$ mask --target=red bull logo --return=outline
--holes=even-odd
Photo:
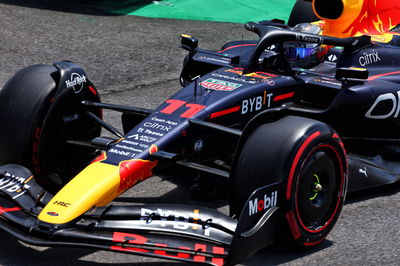
[[[120,184],[118,192],[121,192],[126,190],[138,183],[152,176],[153,175],[152,170],[158,163],[158,161],[154,161],[137,159],[130,160],[121,162],[119,166]],[[149,150],[149,154],[152,154],[158,151],[158,147],[152,144]]]
[[[137,159],[126,161],[120,163],[120,168],[119,172],[120,176],[120,185],[118,191],[121,192],[126,190],[138,183],[152,176],[152,169],[156,166],[158,162],[156,161],[143,160]]]
[[[324,34],[337,37],[347,37],[364,34],[369,35],[377,35],[385,33],[400,23],[400,1],[384,0],[332,0],[328,1],[322,0],[313,0],[313,8],[316,15],[325,21],[325,27]]]

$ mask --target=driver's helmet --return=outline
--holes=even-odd
[[[309,68],[314,66],[321,62],[326,54],[325,46],[321,46],[320,44],[303,42],[297,41],[293,41],[289,42],[285,42],[283,47],[285,52],[285,55],[289,60],[292,66],[300,67],[305,68]],[[295,31],[318,35],[322,33],[321,28],[317,25],[310,23],[302,23],[298,24],[291,29]]]

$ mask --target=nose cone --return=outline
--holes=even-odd
[[[153,162],[148,160],[136,159],[124,161],[117,166],[97,161],[91,164],[87,167],[59,191],[41,212],[38,218],[42,221],[53,224],[65,224],[75,219],[93,207],[106,205],[126,190],[142,180],[146,179],[152,175],[152,169],[157,165],[157,161]]]

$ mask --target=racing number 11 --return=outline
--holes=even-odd
[[[170,114],[174,113],[176,111],[181,107],[184,105],[188,110],[181,114],[180,117],[185,118],[189,118],[193,116],[206,107],[206,106],[195,104],[188,103],[184,101],[175,99],[170,99],[165,102],[169,104],[169,105],[160,111],[161,113]]]

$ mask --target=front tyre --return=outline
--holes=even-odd
[[[278,204],[281,214],[281,218],[275,239],[277,243],[296,244],[303,246],[312,246],[322,242],[332,229],[338,218],[343,205],[347,186],[347,170],[346,155],[341,140],[335,131],[327,125],[321,122],[303,117],[288,116],[279,120],[257,126],[245,134],[245,140],[239,144],[238,150],[234,160],[231,179],[231,195],[235,195],[230,200],[232,214],[239,215],[249,195],[259,187],[279,182]]]
[[[19,164],[31,169],[40,184],[50,191],[56,191],[64,185],[96,156],[96,151],[92,148],[77,146],[67,141],[89,141],[100,135],[101,127],[86,115],[87,110],[101,116],[100,110],[89,110],[81,105],[82,100],[100,102],[100,97],[94,86],[88,81],[71,88],[59,88],[66,83],[61,81],[65,76],[69,79],[75,77],[79,71],[77,66],[67,62],[62,64],[73,67],[73,72],[61,71],[52,65],[35,65],[24,68],[11,77],[0,90],[0,164]]]
[[[312,246],[321,243],[331,230],[336,222],[343,206],[347,184],[345,154],[338,136],[335,132],[326,128],[318,128],[305,133],[307,137],[300,141],[292,156],[291,164],[288,169],[289,173],[285,188],[284,201],[286,206],[285,215],[285,219],[290,229],[290,233],[289,241],[293,240],[297,243],[304,246]]]

